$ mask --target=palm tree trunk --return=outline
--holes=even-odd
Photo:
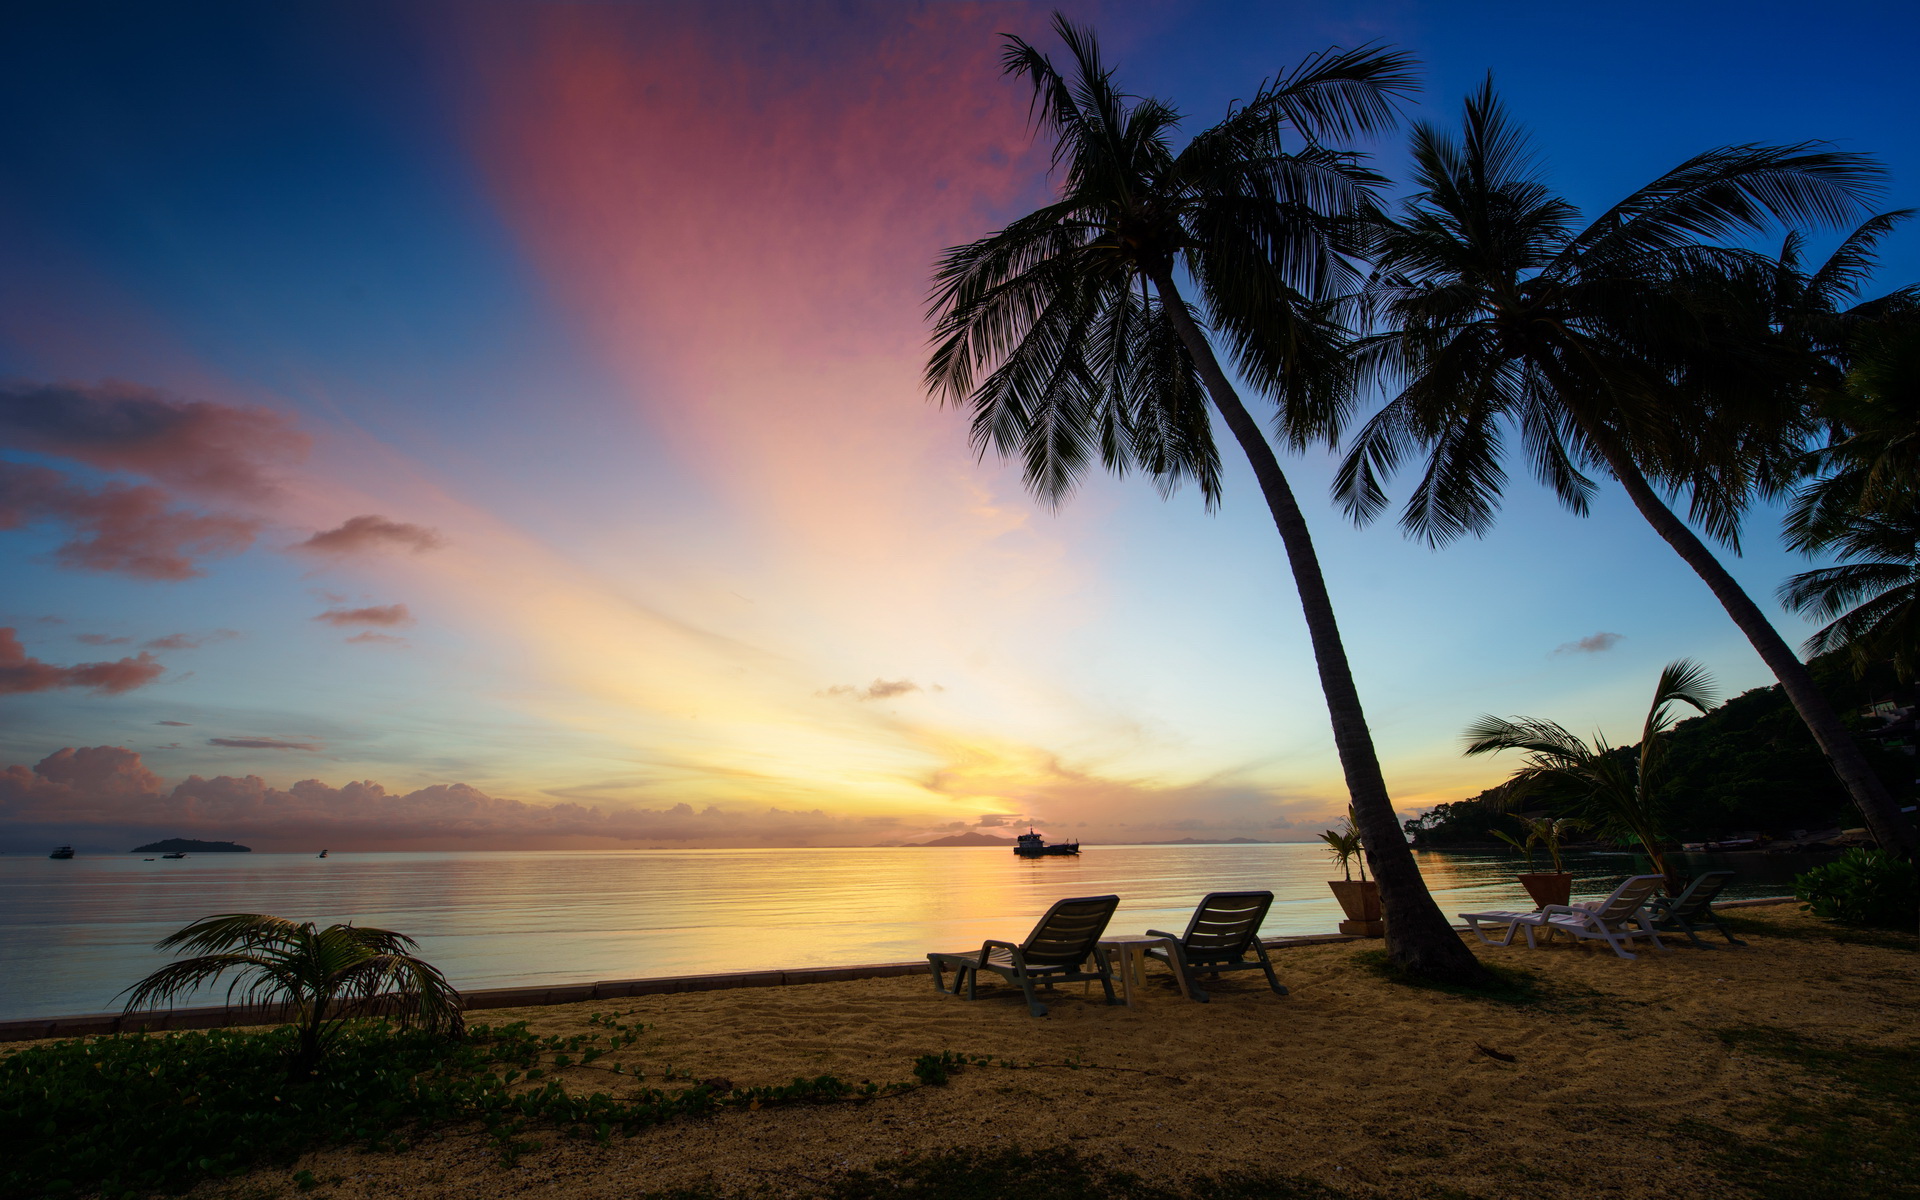
[[[1844,787],[1858,806],[1879,846],[1907,858],[1915,857],[1915,833],[1800,659],[1763,613],[1697,535],[1660,500],[1629,455],[1608,430],[1583,424],[1583,430],[1647,521],[1703,579],[1773,673]]]
[[[1423,881],[1388,794],[1307,524],[1267,438],[1227,380],[1204,334],[1192,319],[1169,271],[1156,274],[1152,280],[1218,411],[1248,457],[1282,539],[1300,597],[1365,858],[1379,887],[1389,958],[1408,972],[1436,981],[1457,984],[1490,983],[1490,975],[1447,922]]]

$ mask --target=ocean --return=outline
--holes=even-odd
[[[1112,931],[1182,930],[1195,902],[1209,890],[1270,889],[1277,897],[1264,930],[1271,935],[1331,932],[1341,915],[1324,881],[1333,873],[1319,844],[1090,847],[1078,858],[1021,859],[999,848],[876,848],[397,853],[209,854],[168,861],[133,854],[57,860],[25,855],[0,856],[0,1020],[112,1011],[120,991],[168,960],[152,943],[193,920],[216,913],[259,912],[323,923],[350,921],[398,930],[419,939],[421,953],[463,988],[526,986],[712,972],[907,961],[933,950],[971,949],[988,937],[1018,940],[1052,901],[1068,896],[1116,893],[1123,898]],[[1427,851],[1418,858],[1444,912],[1531,904],[1513,879],[1519,860],[1496,854]],[[1740,873],[1727,897],[1786,894],[1801,861],[1752,855],[1689,857],[1690,870],[1727,867]],[[1569,855],[1576,898],[1602,895],[1634,867],[1631,854]]]

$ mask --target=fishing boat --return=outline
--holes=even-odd
[[[48,858],[55,859],[73,859],[76,853],[73,847],[69,845],[63,845],[55,848],[50,854]]]
[[[1018,856],[1025,858],[1053,856],[1076,856],[1081,852],[1078,841],[1050,844],[1046,843],[1043,837],[1030,827],[1028,834],[1017,836],[1013,852]]]
[[[176,851],[159,856],[163,859],[184,859],[188,856],[183,852]]]
[[[323,849],[316,857],[320,859],[324,859],[328,857],[329,853],[328,849]]]

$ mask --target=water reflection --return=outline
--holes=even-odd
[[[191,920],[217,912],[256,911],[325,922],[349,920],[399,929],[421,939],[422,953],[464,987],[509,986],[720,971],[911,960],[932,949],[961,950],[990,937],[1019,938],[1049,903],[1064,896],[1116,893],[1123,899],[1112,930],[1181,929],[1200,895],[1212,890],[1271,889],[1277,897],[1264,929],[1270,934],[1328,932],[1341,916],[1324,882],[1335,874],[1319,845],[1090,847],[1078,858],[1022,860],[993,848],[534,852],[202,856],[174,862],[102,857],[59,860],[0,856],[0,1019],[108,1010],[119,990],[164,961],[151,944]],[[1524,862],[1501,854],[1424,851],[1419,862],[1445,913],[1529,903],[1514,879]],[[1688,871],[1727,866],[1739,873],[1728,896],[1783,894],[1804,863],[1758,855],[1687,855]],[[1631,854],[1575,854],[1567,857],[1576,897],[1603,895],[1637,867]]]

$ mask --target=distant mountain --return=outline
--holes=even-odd
[[[170,838],[134,848],[130,853],[146,853],[151,852],[172,853],[176,852],[221,853],[251,852],[251,848],[231,841],[205,841],[192,839]]]
[[[977,847],[981,846],[1010,847],[1014,844],[1014,839],[998,837],[976,832],[967,832],[920,843],[909,843],[913,845],[935,847]]]

